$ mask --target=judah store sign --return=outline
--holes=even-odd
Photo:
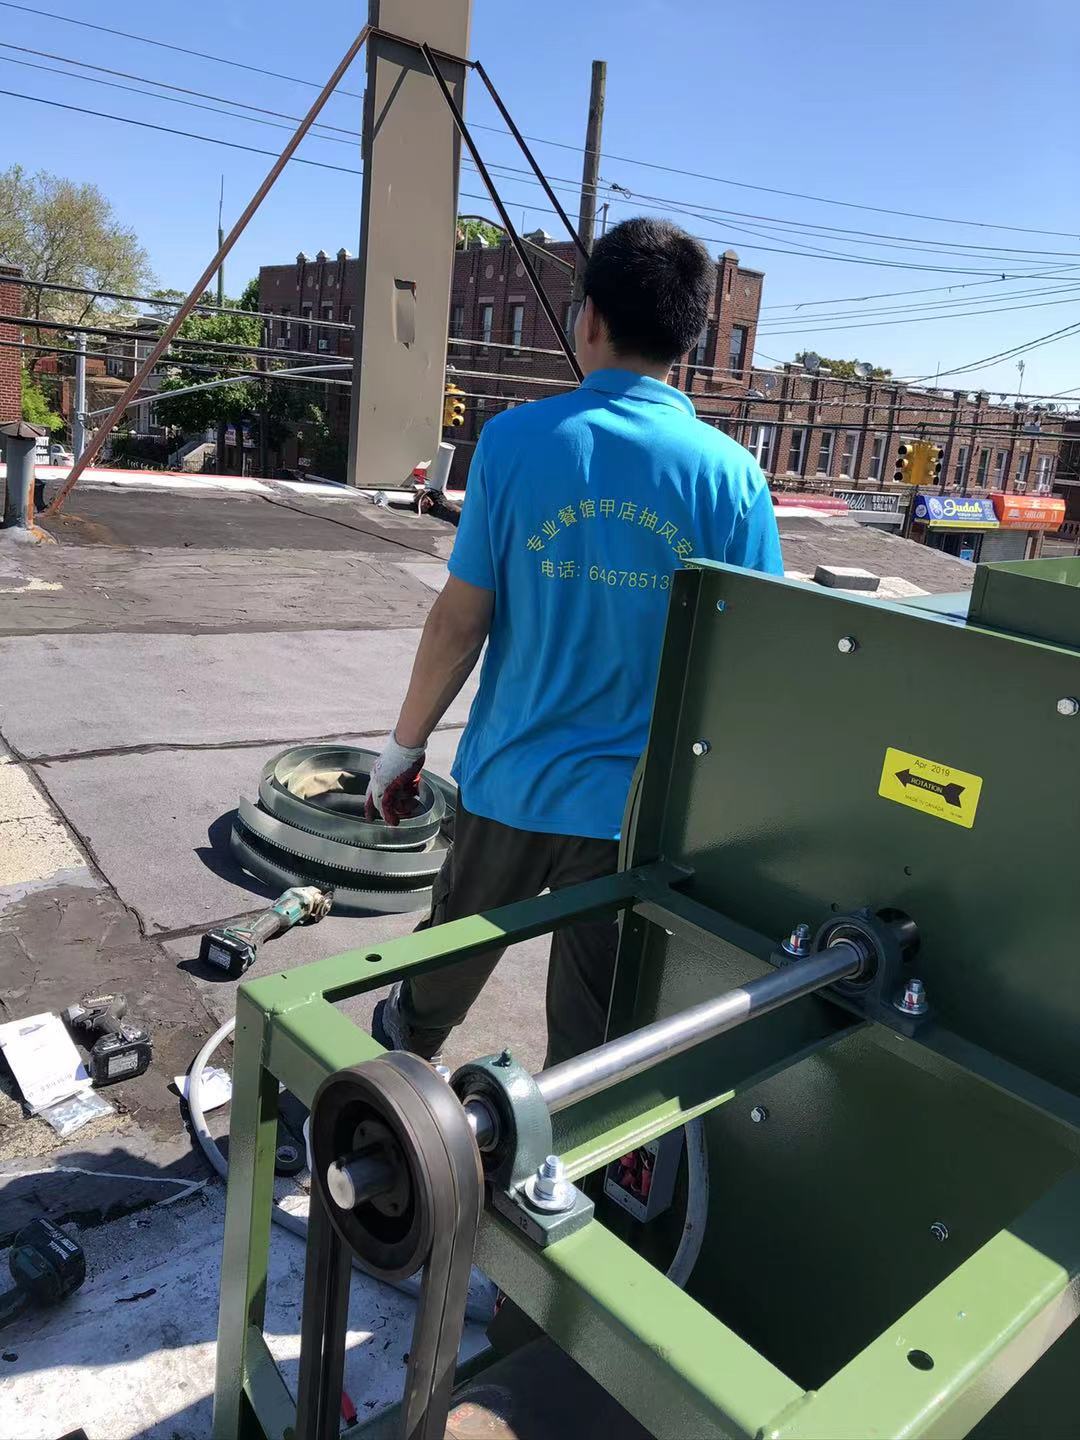
[[[983,530],[997,528],[999,523],[993,507],[988,499],[979,497],[919,493],[916,498],[913,519],[934,528],[948,528],[968,530]]]

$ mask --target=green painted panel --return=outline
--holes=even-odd
[[[937,1015],[947,1028],[1074,1093],[1080,1093],[1080,973],[1075,950],[1074,858],[1080,851],[1080,721],[1057,714],[1059,697],[1080,693],[1080,655],[898,607],[718,567],[707,567],[692,582],[699,591],[681,707],[659,699],[649,751],[660,756],[667,792],[654,852],[696,871],[689,893],[742,924],[777,938],[802,919],[817,925],[836,909],[889,904],[913,916],[923,941],[917,963]],[[984,783],[971,830],[883,798],[878,792],[888,746],[979,776]],[[858,643],[854,653],[840,653],[838,642],[849,635]],[[703,758],[691,751],[700,738],[711,746]]]

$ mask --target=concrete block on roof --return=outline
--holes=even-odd
[[[880,577],[861,567],[853,567],[826,565],[818,565],[815,570],[814,579],[816,583],[832,588],[866,591],[876,591],[880,583]]]

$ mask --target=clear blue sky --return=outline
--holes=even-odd
[[[640,199],[613,203],[613,219],[653,205],[766,274],[765,306],[836,300],[810,309],[767,309],[757,357],[790,358],[798,348],[867,359],[907,376],[945,371],[1080,321],[1080,204],[1074,179],[1076,54],[1080,53],[1080,8],[1071,0],[910,0],[900,7],[875,0],[772,0],[768,5],[722,4],[709,0],[596,0],[568,7],[474,0],[472,54],[482,58],[525,134],[581,145],[592,58],[609,62],[602,180],[629,188]],[[220,174],[225,175],[226,223],[238,212],[269,164],[268,159],[13,99],[11,89],[261,147],[280,148],[287,132],[22,66],[31,57],[0,51],[0,167],[14,162],[97,183],[148,249],[160,283],[186,289],[212,252]],[[306,7],[280,0],[187,0],[183,5],[113,0],[39,0],[43,9],[313,80],[324,80],[366,13],[366,0]],[[0,10],[0,37],[6,41],[297,115],[314,92],[304,87],[7,8]],[[357,244],[359,176],[292,165],[251,225],[229,265],[230,290],[265,264]],[[1025,393],[1080,387],[1080,333],[1026,354]],[[721,179],[930,215],[1066,232],[1057,237],[876,213],[742,188]],[[994,304],[1039,307],[905,324],[899,315],[865,316],[870,308],[968,299],[939,308],[969,312]],[[503,190],[516,217],[558,231],[534,185],[508,179]],[[1019,381],[1014,358],[946,382],[1013,391]],[[360,162],[355,144],[308,138],[301,154],[352,168]],[[938,268],[914,270],[778,253],[755,247],[816,249]],[[541,144],[536,151],[551,177],[580,179],[581,155]],[[877,246],[866,236],[783,233],[776,220],[877,232]],[[360,99],[338,94],[325,116],[334,126],[359,126]],[[522,164],[511,142],[481,131],[489,161]],[[948,285],[970,288],[851,303],[846,298]],[[904,247],[905,238],[968,250],[968,255],[930,254]],[[496,119],[474,85],[470,117],[486,124]],[[698,172],[710,180],[645,168],[636,159]],[[364,83],[360,61],[344,84],[359,93]],[[462,191],[480,194],[479,177],[464,173]],[[463,198],[462,208],[492,212],[482,201]],[[1008,247],[1008,257],[974,247]]]

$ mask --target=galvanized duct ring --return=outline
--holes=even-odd
[[[268,762],[261,773],[258,805],[241,797],[229,840],[232,853],[247,872],[280,889],[301,883],[334,889],[333,909],[339,913],[400,913],[429,907],[432,884],[450,848],[456,792],[444,779],[427,771],[422,771],[417,812],[395,827],[363,818],[364,797],[376,753],[359,747],[310,745],[290,748]]]

